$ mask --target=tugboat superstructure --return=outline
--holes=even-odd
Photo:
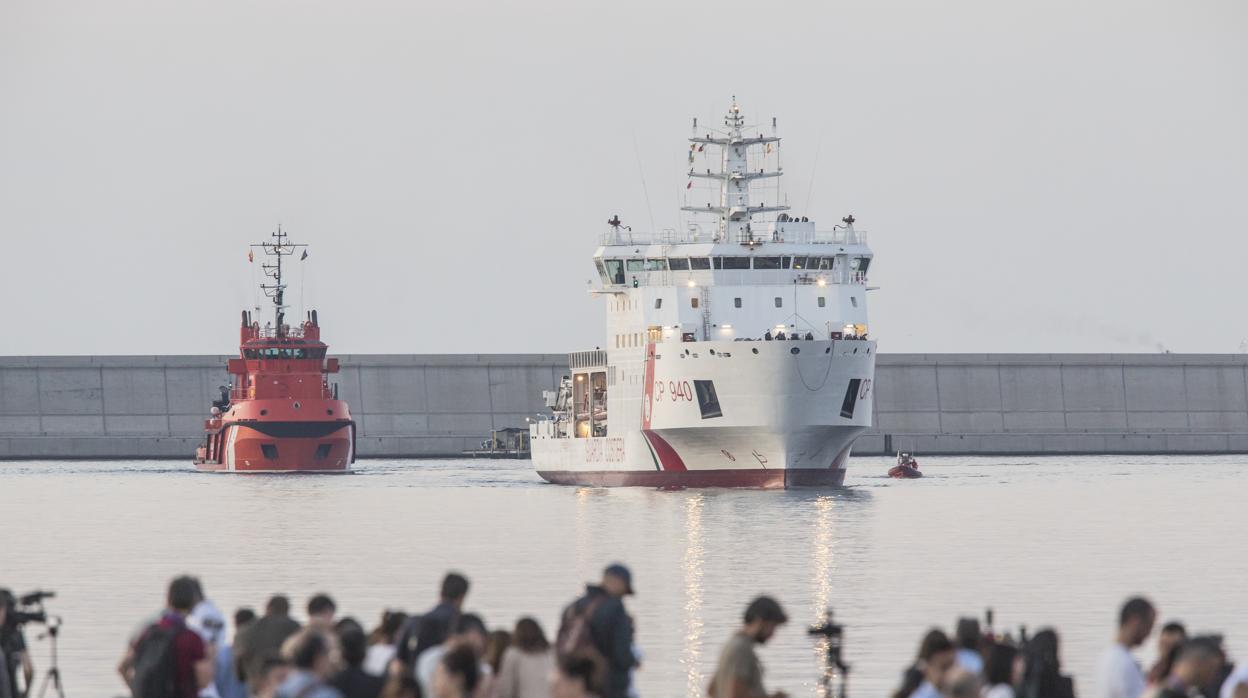
[[[782,176],[777,136],[748,133],[735,98],[720,131],[699,131],[695,120],[689,155],[689,190],[699,178],[718,184],[714,202],[684,206],[681,210],[713,217],[709,231],[694,223],[683,234],[671,230],[654,237],[635,235],[614,216],[594,257],[608,314],[606,348],[570,354],[570,370],[558,390],[545,394],[553,416],[530,426],[532,457],[539,475],[553,483],[598,486],[840,486],[854,439],[871,425],[876,344],[868,336],[866,299],[867,275],[873,255],[850,215],[832,230],[818,231],[808,218],[791,216],[776,187],[773,202],[754,203],[751,192]],[[718,156],[718,167],[694,167],[699,158]]]
[[[286,316],[283,258],[299,252],[306,259],[306,245],[290,243],[279,227],[272,241],[250,246],[265,256],[274,260],[262,263],[262,270],[270,282],[260,286],[273,303],[273,319],[262,327],[249,311],[243,311],[240,333],[240,358],[230,359],[226,365],[233,384],[221,388],[221,398],[213,402],[210,418],[205,422],[205,440],[197,450],[195,465],[200,471],[227,472],[346,472],[355,459],[355,427],[346,402],[339,399],[337,385],[329,383],[328,376],[340,370],[337,358],[326,358],[327,345],[321,341],[317,311],[311,310],[301,324],[291,327]]]

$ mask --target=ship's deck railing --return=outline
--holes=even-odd
[[[626,272],[626,283],[606,285],[602,290],[623,289],[634,285],[634,278],[637,286],[676,286],[685,285],[692,281],[697,285],[741,286],[779,285],[814,285],[822,282],[826,285],[862,285],[869,282],[864,272],[851,272],[848,279],[843,279],[840,273],[829,270],[798,270],[792,269],[762,270],[693,270],[634,272]]]
[[[607,352],[603,350],[590,350],[586,351],[573,352],[568,354],[569,369],[602,367],[606,366],[607,360]]]
[[[753,244],[765,247],[769,243],[810,244],[834,244],[838,245],[855,244],[868,245],[868,232],[856,229],[851,237],[848,230],[841,228],[826,230],[794,230],[770,232],[765,229],[755,230],[751,238],[743,236],[739,239],[726,239],[715,231],[694,229],[685,231],[665,230],[659,233],[622,231],[617,233],[611,229],[601,235],[599,241],[604,246],[703,244]]]

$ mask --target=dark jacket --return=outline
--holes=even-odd
[[[459,615],[459,611],[449,602],[443,601],[424,615],[410,618],[402,629],[396,648],[396,658],[408,666],[414,665],[417,659],[425,650],[444,643]]]
[[[265,615],[245,628],[236,636],[233,647],[236,672],[254,690],[258,685],[266,660],[279,657],[283,642],[300,629],[300,624],[286,615]]]
[[[625,698],[628,693],[630,671],[637,663],[632,649],[634,632],[632,621],[620,599],[609,595],[599,586],[587,585],[585,596],[573,603],[578,612],[598,599],[602,599],[590,620],[590,635],[595,646],[607,661],[607,668],[603,698]]]
[[[383,677],[371,675],[365,672],[358,666],[350,666],[340,672],[328,681],[329,685],[339,690],[345,698],[377,698],[382,691],[385,681]]]

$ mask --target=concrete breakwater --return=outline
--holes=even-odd
[[[1248,453],[1248,355],[1107,354],[881,354],[877,366],[874,429],[857,442],[857,454],[885,453],[899,449],[931,454]],[[108,458],[191,458],[209,405],[227,379],[224,356],[83,356],[75,357],[0,357],[0,459]],[[358,423],[358,451],[362,457],[454,456],[479,444],[492,429],[525,425],[525,419],[545,412],[540,391],[553,388],[567,371],[563,354],[469,354],[461,355],[340,355],[343,367],[336,380]]]

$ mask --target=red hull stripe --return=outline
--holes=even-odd
[[[681,472],[687,471],[687,467],[675,449],[656,433],[648,430],[643,432],[662,466],[663,470]]]
[[[813,487],[838,487],[843,484],[845,469],[740,469],[680,471],[539,471],[540,477],[554,484],[599,487],[633,486],[642,487],[737,487],[760,488]]]

